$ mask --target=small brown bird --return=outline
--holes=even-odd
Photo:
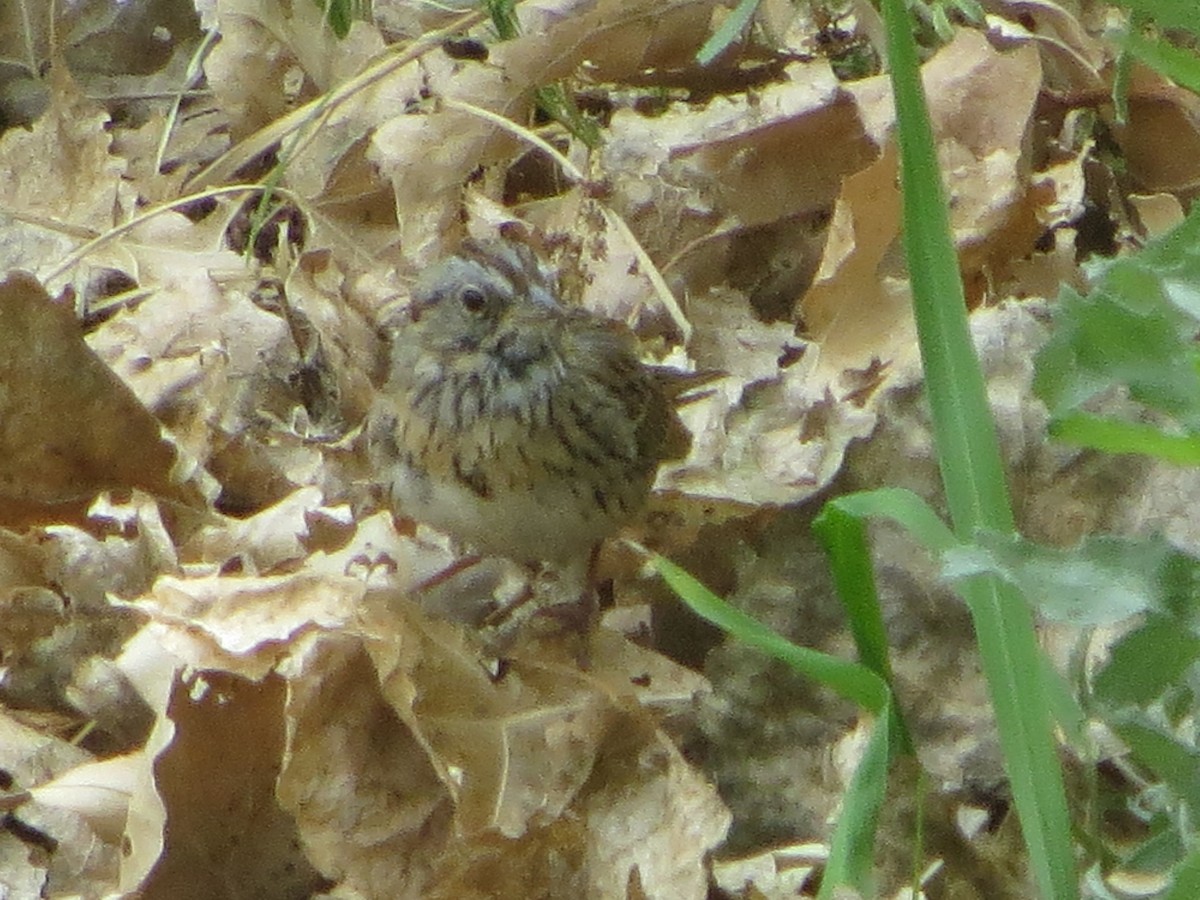
[[[633,336],[623,325],[559,304],[553,279],[526,245],[504,240],[467,241],[457,253],[425,271],[412,290],[410,304],[380,323],[391,350],[389,378],[371,413],[367,434],[371,463],[388,487],[396,512],[442,530],[483,552],[525,563],[547,562],[562,566],[587,560],[595,546],[643,508],[661,461],[686,455],[689,441],[663,377],[639,361]]]

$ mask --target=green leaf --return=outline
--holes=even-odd
[[[1193,816],[1200,811],[1200,753],[1139,713],[1132,713],[1112,719],[1111,723],[1114,731],[1129,748],[1134,757],[1160,780],[1165,783],[1191,807]]]
[[[722,600],[682,568],[663,557],[654,554],[653,562],[659,573],[680,598],[698,615],[742,641],[785,663],[797,671],[827,686],[842,696],[875,713],[882,712],[891,693],[885,681],[865,666],[797,645],[740,610]]]
[[[1051,436],[1065,443],[1091,448],[1111,454],[1129,453],[1148,456],[1179,465],[1200,466],[1200,434],[1166,434],[1158,427],[1138,422],[1126,422],[1077,412],[1067,414],[1051,423],[1049,430]]]
[[[1067,289],[1060,297],[1052,337],[1036,356],[1034,390],[1055,416],[1062,416],[1113,385],[1127,385],[1133,397],[1151,407],[1171,414],[1190,427],[1200,427],[1200,382],[1194,345],[1179,326],[1179,317],[1164,302],[1151,309],[1132,308],[1124,302],[1127,292],[1136,292],[1144,297],[1158,292],[1163,285],[1133,270],[1116,270],[1108,283],[1122,294],[1097,291],[1084,298]]]
[[[826,508],[833,508],[856,517],[874,517],[892,520],[903,527],[932,552],[943,552],[959,543],[951,531],[924,500],[910,490],[898,488],[883,488],[842,496],[829,501]]]
[[[1152,615],[1138,628],[1122,637],[1111,649],[1108,662],[1093,680],[1093,690],[1097,700],[1115,707],[1150,703],[1158,698],[1184,674],[1200,657],[1200,638],[1181,626],[1172,616]]]
[[[1151,834],[1124,857],[1119,868],[1125,872],[1157,874],[1173,867],[1182,859],[1185,851],[1177,824],[1169,817],[1160,813],[1152,818],[1148,825]],[[1185,900],[1193,900],[1194,895],[1190,895]]]
[[[1163,896],[1163,900],[1192,900],[1200,896],[1200,848],[1195,848],[1187,856],[1172,872],[1172,885]]]
[[[817,900],[824,900],[838,896],[838,889],[844,885],[854,888],[861,897],[874,896],[872,877],[874,866],[874,846],[880,811],[886,796],[890,755],[888,725],[891,703],[873,726],[866,747],[842,800],[841,812],[831,842],[831,849]]]
[[[925,101],[911,24],[900,0],[883,0],[882,5],[896,114],[903,202],[903,230],[919,341],[938,457],[955,534],[963,538],[981,526],[1001,533],[1015,530],[994,424],[990,418],[984,382],[967,326],[965,301],[929,115]],[[1014,589],[990,577],[965,581],[960,589],[972,614],[982,662],[998,724],[1006,768],[1034,876],[1043,897],[1065,900],[1079,895],[1066,799],[1048,708],[1037,700],[1047,692],[1030,607]]]
[[[1177,28],[1196,35],[1200,22],[1197,18],[1196,0],[1116,0],[1116,5],[1124,7],[1139,13],[1143,19],[1153,21],[1163,28]]]
[[[1108,536],[1087,537],[1075,548],[1064,550],[1042,546],[1016,535],[979,530],[973,543],[950,549],[943,556],[943,576],[955,582],[990,573],[1015,586],[1049,618],[1077,625],[1111,624],[1148,609],[1168,609],[1174,590],[1167,576],[1190,572],[1193,580],[1200,574],[1197,561],[1182,553],[1161,538],[1130,539]]]
[[[1085,297],[1067,288],[1060,295],[1052,337],[1037,356],[1034,389],[1056,418],[1063,418],[1101,392],[1115,385],[1127,386],[1131,397],[1153,409],[1170,414],[1188,431],[1200,431],[1200,357],[1193,337],[1200,326],[1200,207],[1195,207],[1184,222],[1136,255],[1090,266],[1095,288]]]

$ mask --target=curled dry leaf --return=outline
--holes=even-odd
[[[688,238],[687,228],[711,229],[714,222],[775,223],[836,199],[819,267],[809,289],[795,298],[794,311],[811,343],[790,336],[787,325],[768,326],[754,319],[748,302],[723,290],[694,296],[688,310],[698,335],[689,348],[698,368],[728,372],[731,376],[685,415],[696,436],[690,459],[665,471],[659,483],[706,503],[718,500],[747,506],[801,501],[826,487],[839,470],[846,447],[875,428],[879,394],[888,387],[890,365],[916,352],[907,279],[902,260],[895,156],[888,135],[894,120],[885,76],[866,80],[842,90],[822,64],[794,68],[787,84],[767,86],[753,105],[714,104],[699,116],[683,110],[649,121],[623,111],[613,118],[614,139],[606,148],[610,166],[640,173],[654,191],[640,190],[636,180],[618,184],[616,202],[645,231],[674,247]],[[963,31],[924,68],[951,203],[952,222],[969,277],[1002,277],[1006,260],[1027,256],[1043,226],[1040,209],[1058,201],[1054,193],[1033,188],[1023,145],[1042,76],[1032,47],[1002,54],[975,32]],[[793,149],[799,142],[850,147],[794,190],[781,187],[794,171]],[[969,108],[995,110],[991,116],[962,115],[963,97],[975,97]],[[696,264],[681,260],[684,271]]]
[[[112,879],[116,866],[115,848],[95,852],[102,844],[83,818],[71,812],[38,805],[29,795],[28,789],[90,761],[89,754],[65,739],[53,736],[43,722],[36,720],[24,724],[7,710],[0,710],[0,766],[7,775],[8,782],[2,796],[7,826],[0,834],[0,882],[13,896],[36,897],[44,895],[48,884],[62,887],[63,893],[85,890],[88,883],[103,883],[105,879]],[[59,859],[48,858],[43,849],[49,841],[58,841],[65,851]],[[69,864],[64,858],[71,855]]]
[[[104,494],[93,503],[81,525],[58,524],[31,529],[21,534],[0,530],[0,650],[7,666],[0,688],[0,702],[14,707],[76,710],[72,727],[81,728],[86,721],[99,727],[100,734],[87,745],[95,752],[117,753],[141,742],[146,730],[145,710],[125,700],[120,679],[106,678],[107,661],[139,626],[138,616],[109,603],[108,595],[136,596],[146,590],[163,570],[173,570],[177,563],[174,546],[153,499],[136,490],[128,502],[115,503]]]
[[[235,253],[212,249],[221,242],[222,223],[217,215],[195,224],[179,214],[166,213],[140,225],[130,248],[142,285],[154,295],[100,324],[89,336],[89,343],[222,485],[222,508],[247,513],[266,508],[301,485],[328,480],[330,494],[345,490],[339,469],[324,466],[323,444],[344,433],[356,421],[367,401],[374,337],[362,316],[343,301],[342,272],[327,254],[306,255],[286,281],[254,276]]]
[[[1031,43],[1038,48],[1045,70],[1047,87],[1057,91],[1082,93],[1106,90],[1105,69],[1114,59],[1113,47],[1098,39],[1071,12],[1050,0],[996,0],[990,4],[994,12],[986,17],[989,31],[1001,45]]]
[[[836,194],[840,179],[878,155],[875,140],[867,133],[851,95],[842,89],[825,62],[789,65],[782,82],[767,85],[752,97],[719,100],[698,111],[679,103],[660,116],[649,119],[627,108],[616,111],[611,124],[611,137],[602,150],[603,171],[622,173],[614,182],[613,203],[656,258],[683,250],[683,272],[705,265],[715,236],[732,226],[745,230],[825,207]],[[804,178],[797,179],[795,147],[839,146],[841,153],[806,155]]]
[[[1128,91],[1129,121],[1123,125],[1116,125],[1114,130],[1124,152],[1132,175],[1142,190],[1184,192],[1193,190],[1200,181],[1200,105],[1200,98],[1143,66],[1135,65]]]
[[[163,856],[149,883],[175,885],[198,864],[197,852],[229,855],[234,827],[215,812],[230,807],[238,829],[253,820],[268,851],[252,860],[234,852],[231,864],[252,884],[289,864],[289,822],[317,870],[369,895],[431,896],[431,886],[453,884],[475,865],[491,866],[492,848],[503,846],[508,860],[520,845],[551,855],[563,833],[550,822],[584,813],[610,824],[596,830],[574,876],[602,891],[627,880],[632,862],[655,883],[703,883],[702,854],[722,837],[729,820],[712,787],[687,767],[638,706],[638,702],[677,702],[704,688],[701,679],[608,633],[592,637],[589,673],[581,673],[573,656],[554,645],[513,657],[498,678],[483,669],[478,648],[459,627],[427,618],[410,604],[397,605],[392,590],[365,593],[360,579],[300,573],[266,578],[164,578],[135,605],[153,617],[142,638],[201,676],[191,689],[178,685],[162,714],[176,735],[156,763],[158,791],[173,827],[190,836],[191,845],[172,843],[169,830]],[[627,769],[614,796],[585,786],[611,766]],[[631,858],[627,832],[617,824],[628,814],[645,823],[648,831]],[[518,894],[537,894],[545,890],[544,873],[529,872]],[[379,542],[376,536],[343,556],[348,561]],[[675,842],[651,850],[652,840]]]
[[[56,779],[39,785],[30,790],[31,798],[44,805],[72,811],[84,817],[102,840],[112,844],[118,844],[125,831],[130,797],[137,781],[144,773],[140,761],[140,753],[107,759],[72,768]]]
[[[235,559],[244,574],[251,575],[269,572],[290,561],[302,559],[305,554],[303,540],[308,530],[307,515],[319,507],[321,498],[317,488],[303,488],[247,519],[211,522],[199,529],[184,548],[184,557],[190,561],[205,562],[224,569]]]
[[[1043,77],[1036,49],[1028,45],[1005,51],[997,50],[979,33],[963,29],[924,66],[923,73],[947,195],[952,229],[968,276],[997,261],[1023,257],[1031,251],[1038,232],[1035,209],[1046,201],[1030,191],[1030,163],[1025,145]],[[855,83],[851,88],[870,132],[882,143],[894,127],[894,114],[887,78],[882,76]],[[884,199],[885,212],[893,201]]]
[[[703,882],[701,847],[713,847],[728,827],[728,816],[711,786],[689,769],[642,712],[602,690],[565,654],[557,664],[536,658],[512,658],[495,678],[481,668],[478,653],[455,628],[406,611],[399,616],[372,615],[364,642],[349,635],[304,637],[282,672],[290,680],[289,719],[294,725],[278,792],[297,819],[310,856],[323,871],[339,871],[344,885],[371,897],[384,890],[406,896],[482,896],[483,885],[505,885],[506,896],[555,895],[567,885],[587,886],[583,894],[612,897],[613,886],[626,884],[633,864],[654,887],[651,896],[672,896],[663,885],[689,885],[687,893]],[[598,644],[593,662],[601,670],[620,659]],[[580,817],[596,817],[596,827],[585,845],[576,825]],[[633,853],[627,826],[634,820],[647,828]]]
[[[732,818],[711,785],[687,765],[675,745],[653,734],[644,722],[631,722],[624,733],[612,732],[592,775],[593,790],[586,790],[576,807],[585,819],[589,894],[597,896],[623,896],[634,877],[647,897],[700,896],[706,893],[708,878],[696,848],[716,846],[724,839]]]
[[[821,844],[800,844],[768,849],[745,857],[715,861],[713,867],[713,878],[718,887],[732,895],[750,885],[767,897],[783,897],[802,896],[802,891],[819,867],[828,860],[828,848]]]
[[[813,284],[801,301],[799,313],[820,349],[818,366],[827,380],[835,380],[845,369],[866,367],[872,359],[891,360],[912,350],[915,334],[904,264],[895,250],[900,234],[900,194],[897,184],[896,149],[891,145],[877,161],[845,179],[831,221],[825,251]]]
[[[288,642],[301,632],[317,628],[336,629],[351,624],[364,591],[362,580],[349,577],[336,578],[303,573],[271,576],[244,576],[208,575],[194,578],[160,577],[149,594],[130,604],[168,626],[160,638],[169,651],[195,668],[225,671],[256,680],[266,676],[286,653]]]

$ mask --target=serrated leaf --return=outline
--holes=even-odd
[[[1034,389],[1056,418],[1065,416],[1101,392],[1115,385],[1126,385],[1132,397],[1149,407],[1170,414],[1189,430],[1200,430],[1200,358],[1194,340],[1200,321],[1200,211],[1194,211],[1184,223],[1134,256],[1096,264],[1090,270],[1096,286],[1086,297],[1066,288],[1060,296],[1054,335],[1037,356]]]

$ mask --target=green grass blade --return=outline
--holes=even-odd
[[[1052,422],[1050,428],[1051,436],[1063,442],[1095,449],[1111,454],[1132,453],[1151,456],[1175,464],[1200,467],[1200,435],[1188,434],[1179,435],[1165,434],[1158,427],[1143,423],[1106,419],[1087,413],[1072,413]]]
[[[938,517],[931,507],[914,492],[898,488],[882,488],[838,497],[828,502],[814,524],[815,530],[832,510],[858,518],[873,518],[890,520],[904,528],[915,537],[933,554],[941,556],[943,563],[943,577],[952,577],[954,557],[971,549],[972,544],[960,542]],[[1052,716],[1076,746],[1082,746],[1083,715],[1078,702],[1070,692],[1068,685],[1043,654],[1040,661],[1044,681],[1045,695]],[[1165,598],[1160,605],[1169,605]]]
[[[1194,52],[1171,44],[1161,39],[1150,38],[1131,29],[1127,36],[1124,48],[1130,54],[1183,87],[1194,92],[1200,92],[1200,59]],[[1199,23],[1193,23],[1193,29]]]
[[[914,308],[937,449],[955,533],[965,537],[980,527],[1012,532],[1014,524],[993,423],[990,419],[982,375],[970,340],[963,293],[919,70],[917,52],[902,0],[883,0],[883,9],[899,133],[906,250],[914,299]],[[960,589],[973,615],[982,663],[1001,735],[1001,743],[1031,867],[1042,895],[1049,898],[1077,898],[1078,888],[1066,801],[1054,742],[1030,608],[1015,590],[987,576],[968,580]]]
[[[354,10],[351,0],[317,0],[316,5],[324,11],[326,20],[334,33],[339,39],[343,39],[348,35],[354,16]]]
[[[717,29],[708,39],[696,54],[696,61],[703,66],[707,66],[729,47],[741,37],[758,8],[760,0],[741,0],[737,7],[728,15]]]
[[[874,845],[879,813],[886,795],[890,754],[888,722],[891,718],[892,705],[890,701],[874,726],[854,775],[843,797],[841,813],[831,842],[831,849],[817,900],[830,900],[838,895],[838,890],[842,885],[852,886],[862,897],[874,896],[872,877],[874,861]]]
[[[1197,18],[1196,4],[1195,0],[1117,0],[1116,5],[1125,7],[1137,13],[1142,21],[1154,21],[1162,28],[1178,28],[1195,34],[1200,26],[1200,22]]]
[[[928,504],[916,494],[906,489],[896,488],[883,488],[843,496],[831,500],[827,505],[859,518],[870,517],[890,519],[903,527],[933,553],[942,553],[958,545],[959,541]]]
[[[1003,531],[1014,527],[995,431],[987,403],[983,376],[974,352],[967,323],[964,294],[950,228],[931,126],[920,81],[915,47],[901,3],[890,0],[883,5],[888,11],[889,55],[898,120],[904,211],[904,236],[920,347],[933,421],[934,434],[953,525],[960,535],[982,524]]]
[[[892,678],[887,637],[876,589],[873,568],[867,542],[865,526],[862,519],[828,503],[813,523],[813,529],[829,557],[836,590],[847,614],[861,662],[892,685]],[[910,735],[897,704],[893,701],[889,706],[889,721],[899,751],[907,755],[915,752]]]
[[[671,587],[694,612],[738,639],[772,656],[877,715],[867,746],[843,798],[842,811],[834,835],[820,895],[829,898],[838,886],[850,886],[862,896],[871,896],[874,839],[880,810],[885,798],[890,757],[889,732],[896,729],[895,701],[886,680],[868,667],[798,646],[724,601],[680,567],[661,556],[652,555],[653,564]]]
[[[873,712],[879,713],[888,701],[889,690],[885,681],[865,666],[797,645],[740,610],[725,602],[687,572],[664,557],[652,555],[654,565],[666,582],[694,612],[739,640],[787,664],[797,671],[820,682],[844,697]]]
[[[830,557],[835,586],[847,611],[860,660],[879,675],[890,680],[887,636],[878,602],[864,526],[861,520],[832,506],[826,506],[813,524],[813,529]]]

